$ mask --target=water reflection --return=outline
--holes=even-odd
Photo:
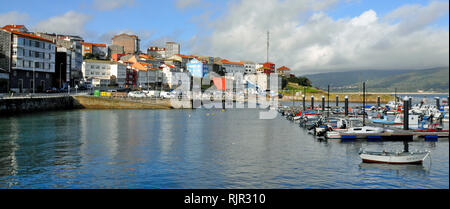
[[[100,110],[56,112],[9,118],[0,118],[0,188],[7,188],[448,188],[448,141],[428,142],[412,142],[409,149],[428,149],[432,151],[432,170],[427,163],[420,167],[387,167],[383,165],[363,165],[358,154],[361,147],[371,150],[402,149],[402,142],[359,142],[342,143],[337,140],[321,140],[310,135],[303,129],[281,117],[271,120],[258,120],[259,112],[255,110],[241,109],[223,111],[219,110],[198,109],[194,110]]]
[[[362,163],[358,166],[363,173],[367,172],[386,173],[386,172],[394,174],[399,177],[416,177],[425,178],[429,176],[430,171],[425,168],[424,165],[412,165],[404,164],[406,165],[384,164],[366,163]]]
[[[18,172],[18,164],[16,156],[16,152],[19,148],[19,146],[16,142],[19,136],[18,126],[17,119],[13,118],[8,118],[8,120],[2,123],[0,120],[0,134],[1,135],[5,134],[9,137],[0,138],[0,169],[0,178],[5,178],[4,182],[0,181],[0,185],[3,185],[8,188],[13,186],[17,184],[15,178]]]

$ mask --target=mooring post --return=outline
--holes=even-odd
[[[336,96],[336,107],[339,107],[339,96]]]
[[[348,96],[345,96],[345,108],[344,106],[345,112],[345,116],[348,116]]]
[[[435,97],[436,101],[436,107],[439,111],[440,107],[440,98],[439,97]]]
[[[409,97],[408,105],[409,107],[407,108],[412,109],[412,97]]]
[[[306,99],[305,95],[302,95],[303,103],[303,109],[305,112],[306,108]]]
[[[409,100],[406,96],[404,99],[404,104],[403,106],[404,110],[403,117],[404,115],[403,125],[404,125],[403,129],[405,130],[409,130],[409,106],[408,102],[409,104]]]
[[[311,109],[314,110],[314,96],[311,96]]]
[[[377,106],[378,108],[381,107],[381,100],[379,95],[377,98]]]
[[[322,96],[322,112],[325,112],[325,96]]]

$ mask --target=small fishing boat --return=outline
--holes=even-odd
[[[381,152],[365,151],[361,151],[359,154],[361,158],[364,163],[376,163],[399,164],[422,164],[425,159],[430,153],[430,151],[414,152],[387,152],[385,151]]]
[[[370,151],[366,151],[363,149],[360,150],[359,155],[364,163],[375,163],[398,164],[422,164],[426,157],[430,156],[430,151],[422,151],[410,152],[409,149],[408,141],[403,141],[404,147],[403,152],[386,152],[385,150],[381,152]]]

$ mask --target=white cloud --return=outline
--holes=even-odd
[[[11,11],[11,12],[0,14],[0,27],[2,27],[5,25],[14,24],[23,25],[27,23],[29,19],[29,15],[25,13],[20,13],[16,11]]]
[[[129,6],[131,6],[134,4],[134,0],[94,0],[93,3],[94,8],[101,11],[106,11],[118,9]]]
[[[91,18],[90,16],[72,11],[70,11],[61,16],[57,16],[49,18],[49,19],[38,22],[33,28],[34,31],[42,32],[57,33],[77,35],[83,35],[87,34],[85,26]]]
[[[443,4],[432,2],[422,7],[415,7],[413,15],[407,16],[407,8],[400,8],[380,19],[375,10],[369,10],[356,17],[340,19],[334,19],[323,12],[337,3],[333,1],[286,0],[247,0],[233,2],[223,17],[210,21],[207,35],[193,37],[190,44],[192,53],[203,54],[211,56],[218,56],[235,60],[252,60],[258,62],[264,62],[266,53],[266,31],[270,29],[271,37],[270,60],[274,62],[279,66],[284,65],[290,67],[298,73],[305,73],[344,70],[371,69],[415,69],[449,65],[449,34],[448,29],[443,29],[428,27],[435,19],[445,13],[446,9],[437,9]],[[411,22],[416,22],[418,26],[410,27]],[[400,19],[396,22],[389,21],[393,19]],[[428,14],[436,12],[440,14]]]
[[[449,2],[431,2],[429,5],[423,6],[418,4],[410,5],[405,5],[395,10],[386,16],[385,19],[388,21],[393,21],[397,20],[401,22],[400,28],[401,32],[407,33],[422,29],[427,26],[438,18],[442,17],[443,15],[448,14],[449,10]]]

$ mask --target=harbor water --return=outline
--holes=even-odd
[[[431,159],[427,158],[422,165],[395,165],[363,164],[357,154],[361,147],[371,150],[401,150],[403,146],[402,142],[341,142],[337,140],[321,140],[310,135],[303,129],[279,115],[273,120],[260,120],[258,109],[230,109],[225,111],[214,109],[199,109],[195,110],[84,110],[49,112],[0,118],[0,188],[165,188],[169,189],[226,188],[292,188],[296,189],[311,188],[325,189],[334,188],[449,188],[449,150],[448,137],[435,142],[415,141],[410,143],[410,150],[426,149],[431,151]]]

